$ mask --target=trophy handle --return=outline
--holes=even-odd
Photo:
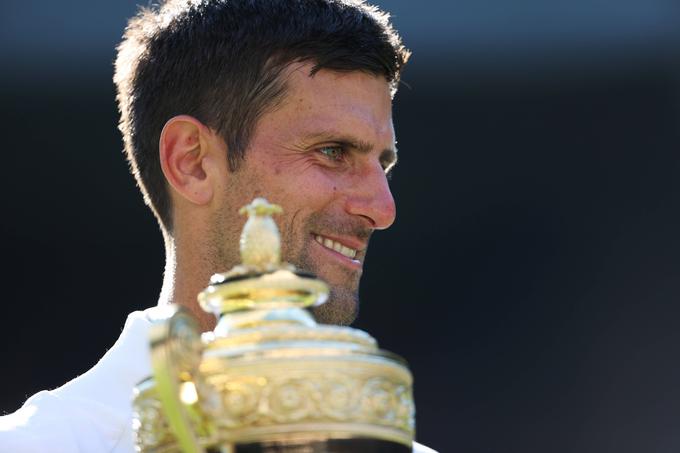
[[[202,355],[202,345],[198,323],[188,311],[176,305],[172,305],[167,308],[170,312],[164,320],[153,325],[150,332],[152,367],[157,394],[170,429],[176,438],[179,448],[185,453],[206,453],[198,441],[193,427],[200,427],[202,416],[197,404],[198,400],[195,380]]]

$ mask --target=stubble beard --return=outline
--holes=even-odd
[[[310,216],[300,232],[300,228],[289,228],[282,238],[282,243],[285,259],[299,269],[313,274],[328,284],[330,292],[328,299],[324,304],[310,308],[317,321],[323,324],[350,325],[358,316],[360,304],[359,297],[359,287],[361,271],[349,269],[337,263],[320,262],[311,249],[319,246],[312,237],[312,232],[331,232],[354,236],[367,241],[371,231],[361,226],[351,223],[339,221],[327,215],[318,213]],[[330,269],[334,274],[333,278],[324,278],[324,269]]]
[[[359,299],[359,277],[356,275],[346,275],[346,283],[342,284],[326,282],[330,290],[328,300],[324,303],[311,309],[317,322],[324,324],[345,325],[349,325],[357,318],[360,304]],[[300,258],[296,259],[292,263],[299,269],[313,274],[323,280],[323,271],[318,263],[313,260],[309,254],[309,246],[307,246]]]

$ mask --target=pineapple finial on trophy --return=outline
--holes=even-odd
[[[240,237],[240,251],[242,264],[248,267],[258,268],[262,270],[267,270],[280,264],[280,251],[281,247],[279,231],[271,215],[282,213],[282,209],[279,205],[271,204],[264,198],[256,198],[249,204],[240,208],[239,213],[248,215],[248,219]]]

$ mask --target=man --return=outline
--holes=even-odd
[[[142,10],[129,24],[118,50],[114,78],[121,117],[120,127],[131,167],[146,202],[158,219],[165,242],[166,264],[159,306],[177,303],[192,311],[205,331],[213,328],[216,320],[198,308],[196,297],[214,273],[228,270],[239,262],[238,239],[244,221],[236,211],[258,195],[284,207],[284,214],[277,219],[282,235],[282,258],[326,281],[331,289],[330,301],[315,311],[319,322],[349,324],[358,312],[358,285],[371,232],[389,227],[395,218],[395,207],[386,176],[397,160],[390,105],[408,54],[384,13],[357,0],[244,0],[212,1],[172,0],[152,9]],[[35,394],[20,410],[0,420],[0,451],[132,451],[130,393],[134,384],[150,374],[146,330],[157,309],[130,315],[120,339],[93,369],[57,390]]]

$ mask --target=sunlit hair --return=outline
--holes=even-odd
[[[172,232],[171,202],[159,158],[158,146],[161,130],[168,119],[180,114],[191,115],[221,135],[228,147],[229,169],[236,171],[244,156],[251,135],[260,116],[285,96],[285,83],[279,75],[292,62],[312,62],[312,75],[319,70],[358,71],[384,76],[396,93],[401,71],[409,56],[398,35],[389,23],[387,14],[359,0],[172,0],[150,8],[143,8],[128,24],[116,58],[114,79],[121,118],[119,128],[122,132],[128,161],[146,202],[166,231]]]

